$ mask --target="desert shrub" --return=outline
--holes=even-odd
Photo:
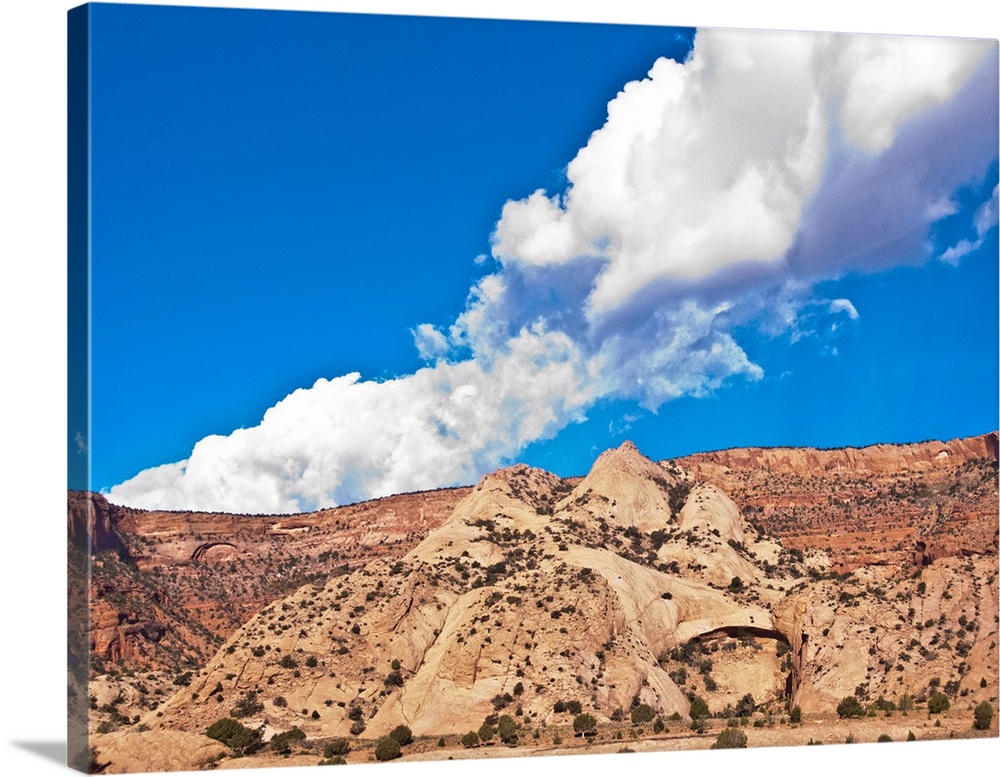
[[[248,728],[232,718],[222,718],[211,725],[206,731],[207,736],[220,742],[237,752],[246,754],[253,752],[261,746],[261,734],[257,731]]]
[[[258,694],[257,690],[247,690],[230,711],[231,718],[241,718],[248,717],[263,710],[263,704],[259,702],[257,698]]]
[[[499,719],[497,726],[497,734],[503,743],[509,745],[516,745],[518,740],[518,726],[514,719],[509,715],[502,715]]]
[[[916,737],[914,733],[910,729],[907,736],[906,741],[916,741]]]
[[[974,728],[977,730],[985,730],[989,728],[994,716],[994,712],[992,706],[988,701],[983,701],[974,709]]]
[[[274,698],[273,701],[274,706],[282,708],[287,707],[287,701],[285,697],[279,695]]]
[[[801,707],[797,705],[790,710],[789,717],[790,722],[795,723],[801,722],[802,714]]]
[[[390,736],[386,736],[377,741],[374,752],[377,761],[388,761],[402,756],[400,744]]]
[[[747,747],[747,736],[741,729],[728,727],[721,731],[717,737],[716,741],[711,747],[711,749],[724,749],[743,748]]]
[[[472,748],[479,744],[479,737],[476,731],[470,731],[462,737],[461,740],[462,745],[466,748]]]
[[[946,695],[940,691],[936,691],[928,700],[928,710],[930,713],[937,714],[946,711],[951,708],[950,701]]]
[[[662,718],[657,718],[653,726],[653,730],[654,734],[659,734],[663,732],[666,727],[664,722]]]
[[[404,682],[402,675],[399,671],[392,671],[383,680],[385,686],[395,686],[399,687],[403,686]]]
[[[485,743],[491,741],[495,734],[495,732],[492,726],[488,721],[484,721],[477,732],[480,740]]]
[[[887,734],[880,734],[877,740],[878,743],[891,742],[893,741],[891,737]]]
[[[327,743],[323,752],[325,758],[329,759],[335,756],[342,756],[347,755],[350,751],[350,745],[347,739],[339,738]]]
[[[574,719],[573,725],[574,731],[578,734],[583,735],[589,733],[595,732],[597,727],[597,720],[591,715],[587,713],[582,713]]]
[[[756,709],[757,705],[752,695],[748,693],[740,699],[735,708],[735,714],[739,717],[746,717],[752,715]]]
[[[269,742],[270,749],[279,754],[285,754],[291,751],[291,742],[305,739],[305,734],[298,727],[294,727],[287,731],[273,736]]]
[[[709,713],[709,709],[706,701],[700,697],[696,697],[691,703],[689,714],[694,719],[699,719],[708,717]]]
[[[397,741],[400,746],[404,746],[412,743],[413,737],[411,729],[405,725],[399,725],[393,729],[388,736]]]
[[[632,708],[631,713],[631,720],[633,724],[640,724],[652,721],[656,715],[655,711],[649,704],[640,704]]]
[[[294,658],[291,654],[285,654],[279,662],[279,666],[283,668],[289,669],[296,668],[298,665]]]
[[[837,708],[837,713],[840,718],[861,718],[866,716],[866,708],[860,703],[855,696],[849,696],[842,699]]]

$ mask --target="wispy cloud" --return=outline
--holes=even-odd
[[[926,231],[959,186],[984,172],[996,154],[996,42],[708,30],[699,32],[688,61],[657,60],[645,79],[627,84],[608,106],[607,120],[569,164],[565,192],[537,191],[503,206],[493,236],[493,269],[471,288],[465,308],[450,322],[422,323],[413,329],[415,347],[428,365],[414,374],[383,382],[363,381],[355,374],[322,381],[291,394],[268,411],[259,426],[199,441],[186,461],[147,470],[111,490],[111,499],[140,506],[255,511],[290,511],[472,480],[584,416],[591,405],[601,398],[630,399],[651,411],[676,397],[706,395],[732,379],[759,380],[764,374],[738,343],[736,328],[753,323],[762,333],[800,336],[814,318],[858,319],[849,299],[813,299],[813,284],[853,270],[870,271],[927,260]],[[996,224],[995,196],[976,223]]]
[[[988,232],[998,225],[998,187],[994,187],[991,198],[977,209],[973,219],[973,225],[976,235],[975,240],[963,239],[940,254],[938,258],[945,263],[957,266],[963,258],[977,250],[981,247]]]

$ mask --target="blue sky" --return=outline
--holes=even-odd
[[[644,105],[662,105],[654,87],[694,83],[683,67],[695,39],[691,29],[95,5],[92,9],[93,309],[92,487],[132,504],[246,510],[305,509],[389,492],[465,482],[500,464],[520,459],[565,475],[584,473],[598,451],[630,438],[655,459],[738,445],[855,445],[971,435],[997,428],[996,83],[976,75],[997,47],[959,53],[935,71],[878,72],[879,90],[905,94],[866,114],[864,104],[819,128],[789,115],[830,86],[791,78],[786,91],[748,81],[735,92],[702,74],[700,102],[679,103],[643,129]],[[864,88],[868,52],[841,47],[844,81],[823,98],[850,108]],[[706,36],[703,73],[730,73],[725,54],[742,42]],[[612,121],[588,147],[624,84],[644,79]],[[833,56],[807,40],[788,47],[792,63]],[[756,46],[759,72],[788,70],[768,46]],[[774,149],[791,138],[800,163],[775,163]],[[621,176],[614,162],[629,143],[640,149]],[[411,433],[407,407],[438,432]],[[735,158],[696,169],[698,152]],[[539,367],[536,384],[524,386],[525,364]],[[942,86],[934,104],[919,78]],[[677,62],[646,77],[660,56]],[[369,427],[356,417],[376,407]],[[763,160],[748,175],[744,159]]]

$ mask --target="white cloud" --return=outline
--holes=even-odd
[[[973,224],[977,236],[976,240],[963,239],[943,252],[938,256],[939,260],[956,267],[964,257],[976,251],[982,246],[986,234],[998,224],[998,187],[994,187],[991,198],[980,206],[974,215]]]
[[[821,186],[849,161],[852,184],[867,174],[907,121],[955,96],[996,43],[988,41],[726,30],[700,30],[688,63],[658,59],[646,79],[628,84],[608,107],[608,119],[567,167],[570,188],[561,199],[536,192],[525,200],[506,204],[495,234],[494,255],[507,266],[570,263],[582,256],[602,255],[606,263],[587,302],[593,318],[612,312],[655,283],[691,288],[788,274],[793,244],[802,237],[805,211]],[[928,218],[941,218],[956,182],[947,179],[920,192],[924,207],[908,217],[925,229]],[[871,238],[863,233],[842,261],[852,260]],[[798,265],[807,266],[808,258],[798,257]]]
[[[928,225],[953,213],[955,189],[984,172],[996,155],[996,43],[726,30],[701,30],[687,63],[658,59],[645,79],[628,84],[608,106],[608,118],[567,167],[568,190],[554,195],[541,191],[504,205],[491,240],[498,269],[478,280],[451,326],[420,324],[412,331],[417,352],[432,365],[394,380],[372,383],[353,373],[297,390],[269,410],[258,426],[200,440],[185,461],[149,469],[110,491],[111,500],[149,507],[284,512],[457,483],[467,483],[577,420],[600,398],[630,399],[650,411],[680,396],[703,396],[735,378],[754,381],[764,377],[733,334],[742,326],[799,340],[859,318],[850,300],[813,298],[813,284],[853,269],[872,271],[903,262],[923,262]],[[996,190],[974,218],[979,238],[997,223]],[[940,257],[949,262],[976,246],[967,240]]]
[[[543,439],[577,419],[594,399],[595,384],[578,349],[564,334],[537,329],[519,333],[487,371],[476,361],[436,365],[399,379],[382,382],[361,381],[357,373],[315,383],[312,387],[297,390],[268,410],[258,426],[200,440],[186,461],[149,469],[109,491],[111,501],[149,508],[218,510],[257,513],[298,511],[390,494],[472,481],[534,440]]]
[[[851,301],[842,298],[829,301],[828,309],[832,313],[844,313],[852,320],[858,320],[859,316],[858,312]]]

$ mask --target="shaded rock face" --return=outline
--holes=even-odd
[[[117,521],[123,511],[122,508],[109,504],[105,498],[98,494],[70,491],[68,495],[67,527],[69,540],[77,547],[88,552],[96,553],[106,550],[114,550],[125,558],[129,556],[125,543],[116,530]]]

